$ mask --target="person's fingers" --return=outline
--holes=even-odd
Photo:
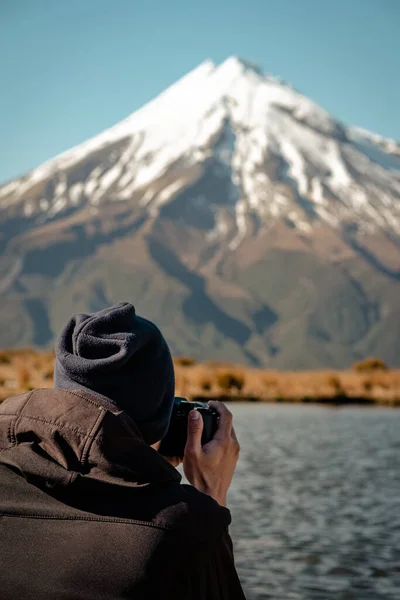
[[[233,427],[232,428],[231,437],[232,437],[234,449],[235,449],[236,456],[239,457],[240,451],[240,445],[236,435],[236,433]]]
[[[188,418],[188,423],[187,440],[184,452],[185,455],[196,454],[200,452],[202,447],[201,445],[201,441],[203,429],[203,419],[200,413],[196,409],[192,409],[189,413]]]
[[[232,425],[231,437],[236,441],[238,441],[234,427]]]
[[[209,401],[209,406],[215,409],[219,414],[219,419],[218,428],[216,433],[213,439],[226,440],[231,437],[232,427],[232,422],[233,418],[232,414],[223,403],[214,401]]]

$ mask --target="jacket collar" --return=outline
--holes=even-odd
[[[21,473],[28,481],[50,487],[66,486],[81,478],[88,478],[112,484],[134,487],[181,480],[180,474],[164,457],[144,442],[134,422],[128,415],[111,404],[88,392],[51,389],[39,389],[22,395],[9,398],[0,405],[0,463],[6,464]]]

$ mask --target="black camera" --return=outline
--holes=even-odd
[[[219,414],[216,410],[201,402],[190,402],[183,398],[176,397],[174,401],[169,428],[164,438],[162,439],[159,451],[162,455],[169,457],[183,457],[187,438],[187,425],[189,412],[195,408],[202,416],[204,423],[201,442],[203,446],[212,439],[218,427]]]

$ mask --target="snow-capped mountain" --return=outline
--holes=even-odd
[[[400,260],[400,146],[395,142],[356,128],[347,128],[316,104],[279,79],[262,73],[256,66],[232,56],[218,67],[208,60],[119,124],[0,188],[3,257],[0,266],[0,292],[27,321],[30,334],[12,327],[2,343],[48,343],[68,312],[97,308],[124,295],[167,328],[174,351],[283,366],[305,366],[345,363],[367,352],[379,351],[393,362],[393,351],[379,341],[395,314],[399,296]],[[291,344],[291,337],[306,344],[312,339],[314,349],[304,356],[304,346]],[[64,297],[71,284],[77,293],[75,301]],[[328,280],[323,290],[320,286],[326,276]],[[380,298],[386,292],[391,301]]]

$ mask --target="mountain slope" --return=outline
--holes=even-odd
[[[162,325],[175,353],[284,367],[343,366],[366,354],[379,354],[392,364],[400,364],[400,343],[397,335],[400,295],[400,147],[395,142],[358,129],[344,127],[322,109],[277,78],[262,74],[256,66],[232,57],[219,66],[205,62],[139,111],[100,135],[42,165],[25,176],[0,187],[1,254],[0,267],[1,319],[7,324],[0,337],[0,345],[49,344],[62,323],[72,312],[94,310],[121,299],[132,300],[142,312]]]

